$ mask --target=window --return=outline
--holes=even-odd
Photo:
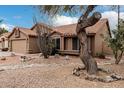
[[[53,39],[54,45],[55,43],[55,48],[58,49],[60,49],[60,38],[55,38],[57,39]]]
[[[56,49],[60,49],[60,38],[59,38],[57,39],[56,40]]]
[[[79,39],[77,37],[73,37],[75,38],[72,38],[72,49],[75,50],[79,50]]]

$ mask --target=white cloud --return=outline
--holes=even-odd
[[[52,19],[52,22],[54,26],[66,25],[69,24],[76,23],[78,19],[78,17],[72,17],[61,15],[63,16],[58,15]],[[114,11],[106,11],[102,13],[102,18],[108,18],[110,26],[110,29],[115,29],[118,21],[118,13]],[[121,12],[120,15],[121,18],[124,19],[124,12]]]
[[[0,23],[0,28],[4,28],[10,32],[10,30],[11,32],[14,27],[14,25],[13,25],[2,23],[1,25]]]
[[[115,29],[118,22],[118,13],[114,11],[107,11],[103,13],[102,14],[102,18],[108,18],[110,26],[111,29]],[[124,12],[120,12],[120,18],[124,19]]]
[[[65,25],[69,24],[76,23],[78,19],[77,17],[70,17],[62,15],[63,16],[58,15],[52,19],[53,25],[56,26]]]

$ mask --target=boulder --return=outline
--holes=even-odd
[[[27,57],[25,56],[20,56],[20,61],[22,62],[26,62],[27,61]]]
[[[15,55],[15,53],[11,53],[11,57],[14,57]]]
[[[55,54],[54,56],[55,58],[59,58],[59,54]]]
[[[106,76],[104,79],[104,82],[112,82],[113,80],[114,79],[110,76]]]
[[[79,69],[74,68],[72,74],[76,76],[80,76],[80,74],[78,70]]]
[[[0,59],[2,60],[6,60],[6,57],[1,57]]]
[[[43,55],[43,53],[41,53],[40,52],[39,57],[42,57]]]
[[[111,75],[112,78],[117,80],[121,80],[123,77],[114,73],[114,74]]]
[[[69,60],[70,59],[68,55],[66,57],[65,55],[65,60]]]

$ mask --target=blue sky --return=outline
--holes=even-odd
[[[33,17],[37,12],[35,8],[31,6],[6,6],[2,5],[4,6],[0,6],[0,12],[1,10],[0,17],[0,18],[4,20],[3,23],[12,25],[17,26],[27,27],[31,27],[33,24],[32,17],[33,19]]]
[[[32,7],[34,6],[18,5],[9,5],[11,6],[5,5],[7,6],[3,5],[0,5],[0,19],[3,19],[4,20],[3,23],[0,24],[0,26],[7,28],[7,29],[12,30],[13,27],[17,26],[21,27],[25,27],[29,28],[33,26],[34,22],[33,24],[33,17],[35,16],[39,17],[40,14],[37,8]],[[117,10],[111,10],[111,8],[107,6],[100,6],[96,8],[96,11],[98,11],[102,13],[103,17],[104,18],[108,18],[110,22],[110,24],[112,28],[116,26],[115,25],[117,20]],[[74,16],[70,16],[67,14],[59,15],[58,14],[56,18],[51,19],[51,20],[55,26],[62,25],[70,24],[72,23],[76,23],[78,18],[79,18],[80,14],[79,12],[78,14]],[[41,14],[41,18],[40,21],[42,22],[46,22],[47,24],[48,18],[43,16],[45,15],[43,14]],[[121,8],[121,17],[124,18],[123,15],[124,17],[124,8],[122,5]]]

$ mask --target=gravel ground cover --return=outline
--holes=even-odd
[[[100,88],[117,87],[123,88],[124,86],[124,81],[118,81],[110,83],[104,83],[100,82],[92,81],[85,80],[83,76],[81,77],[77,77],[73,75],[72,74],[72,70],[75,68],[73,67],[84,66],[78,57],[68,57],[70,58],[69,60],[65,60],[65,57],[60,56],[59,58],[54,58],[53,56],[48,59],[43,59],[41,56],[39,59],[38,55],[27,55],[36,58],[31,60],[32,61],[24,62],[20,62],[19,58],[21,57],[17,56],[11,57],[6,57],[6,60],[2,61],[0,59],[0,69],[4,69],[0,71],[0,87],[18,88],[83,88],[96,87]],[[106,58],[108,59],[100,59],[96,58],[96,60],[98,63],[99,67],[103,67],[108,69],[108,68],[118,73],[123,76],[124,76],[124,64],[123,59],[119,65],[115,65],[114,63],[114,59],[111,57]]]

